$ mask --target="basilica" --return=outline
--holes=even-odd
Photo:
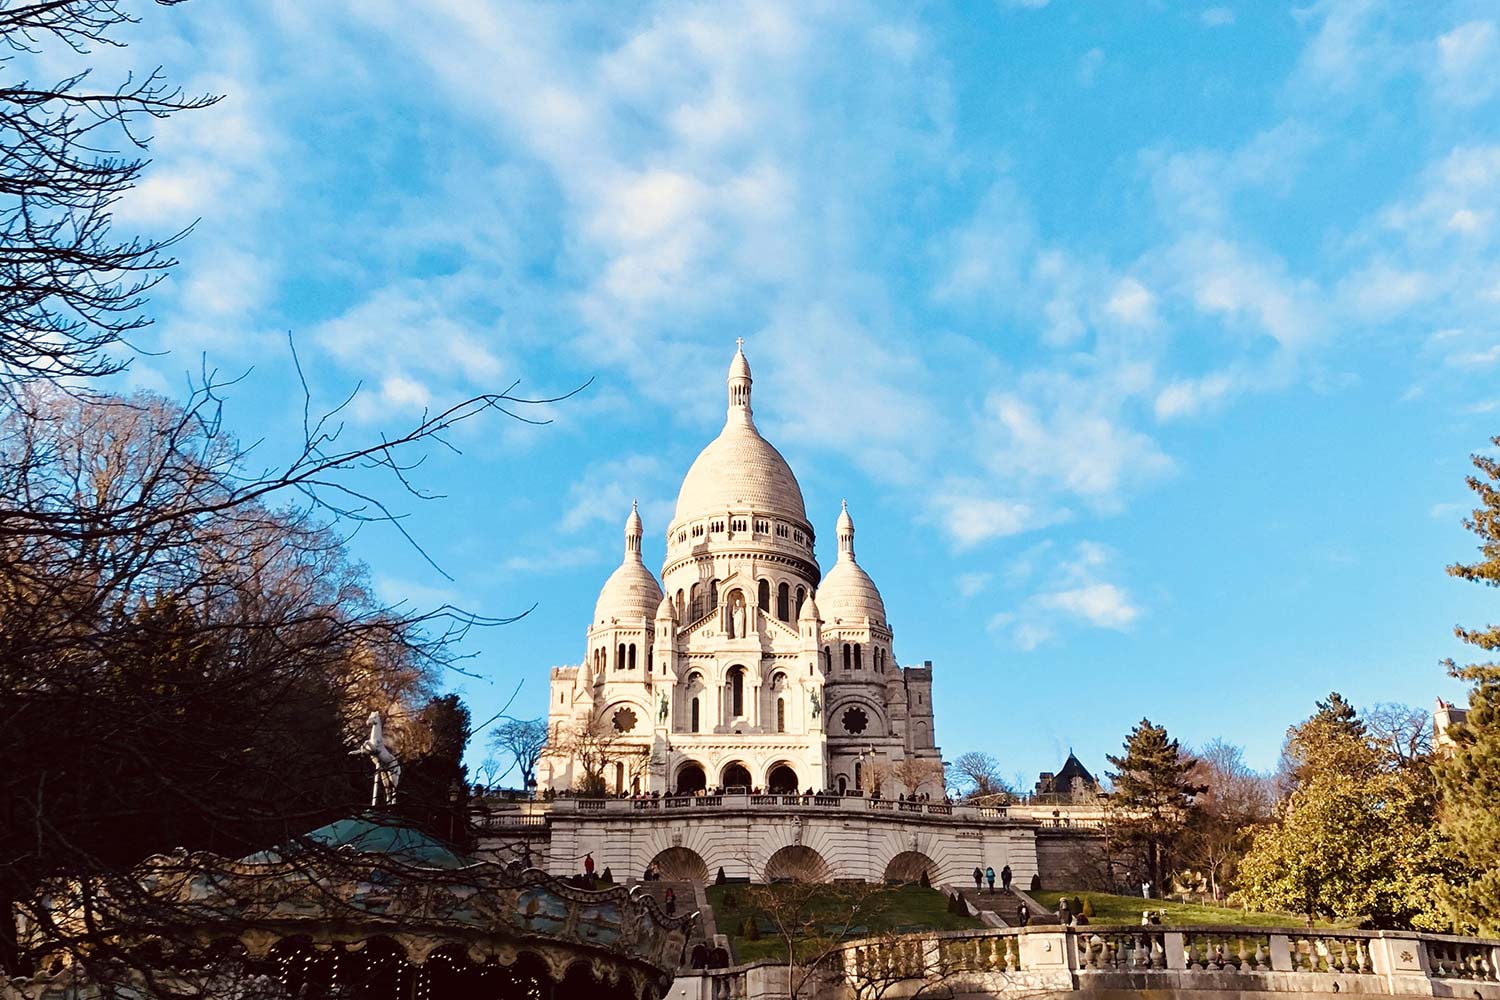
[[[643,521],[634,507],[625,522],[623,558],[599,593],[587,634],[584,661],[551,670],[548,748],[537,773],[541,789],[640,794],[691,794],[710,789],[775,793],[865,792],[887,796],[942,795],[943,773],[933,728],[931,665],[899,667],[893,653],[893,634],[879,590],[855,557],[855,527],[846,502],[836,521],[836,560],[824,574],[815,556],[815,535],[797,479],[781,454],[758,431],[752,417],[752,373],[741,344],[729,366],[725,426],[692,463],[679,490],[659,580],[642,562]]]

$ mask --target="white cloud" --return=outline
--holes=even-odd
[[[670,509],[665,501],[653,499],[662,494],[666,472],[665,464],[659,456],[634,454],[593,464],[570,486],[559,526],[564,533],[575,533],[598,524],[617,524],[622,530],[634,501],[641,500],[641,516],[648,532],[665,532]],[[619,544],[623,549],[623,533]]]
[[[1220,27],[1234,24],[1236,19],[1234,11],[1227,7],[1220,6],[1206,9],[1201,15],[1201,20],[1204,25],[1211,27]]]
[[[1130,325],[1143,326],[1151,324],[1155,319],[1155,297],[1149,289],[1134,278],[1123,278],[1116,285],[1105,307],[1107,313],[1122,322]]]
[[[986,572],[967,572],[959,575],[956,579],[956,586],[961,596],[965,598],[971,598],[986,590],[994,574]]]
[[[1500,74],[1496,74],[1496,66],[1500,64],[1500,32],[1493,21],[1476,20],[1457,26],[1437,39],[1433,84],[1440,100],[1462,108],[1473,107],[1493,99],[1500,91]]]
[[[1070,627],[1083,626],[1121,630],[1128,629],[1143,613],[1124,586],[1101,578],[1108,571],[1115,558],[1112,550],[1098,543],[1083,540],[1075,545],[1071,555],[1051,566],[1045,585],[1025,599],[1016,611],[1003,611],[990,618],[989,630],[1006,636],[1022,650],[1032,650]]]
[[[1037,528],[1067,517],[1067,511],[1039,512],[1027,503],[983,496],[976,490],[972,492],[945,492],[934,496],[930,502],[936,519],[960,549],[967,549],[997,539]]]
[[[1158,419],[1163,421],[1196,415],[1226,399],[1236,388],[1235,378],[1225,371],[1195,379],[1179,379],[1169,384],[1158,393],[1154,403],[1154,410]]]

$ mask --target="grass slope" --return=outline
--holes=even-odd
[[[730,936],[735,959],[738,964],[767,958],[785,960],[785,945],[768,910],[782,913],[787,924],[807,923],[812,933],[827,938],[838,936],[853,938],[886,931],[951,930],[983,927],[979,920],[947,913],[947,899],[941,891],[913,885],[876,887],[828,885],[813,887],[810,896],[803,887],[748,885],[709,885],[707,892],[718,930]],[[820,950],[820,941],[806,940],[799,943],[799,955],[803,958]],[[753,941],[746,933],[746,921],[753,919],[761,937]],[[800,908],[800,917],[791,913]]]
[[[1095,911],[1091,922],[1101,924],[1140,924],[1142,910],[1164,910],[1163,923],[1168,925],[1265,926],[1305,926],[1305,918],[1291,913],[1250,911],[1220,906],[1105,894],[1094,892],[1066,892],[1048,890],[1027,893],[1041,904],[1055,911],[1059,901],[1064,895],[1090,900]]]

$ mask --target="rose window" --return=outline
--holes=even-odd
[[[844,730],[848,733],[857,735],[863,733],[867,727],[869,720],[865,711],[857,707],[851,707],[844,712],[841,719]]]
[[[617,733],[628,733],[634,729],[637,721],[637,716],[631,708],[623,707],[616,711],[611,719]]]

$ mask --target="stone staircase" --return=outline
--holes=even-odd
[[[972,886],[949,884],[941,887],[941,891],[950,896],[956,893],[964,900],[970,915],[978,917],[987,927],[1001,928],[1015,925],[1015,909],[1013,898],[1004,892],[998,891],[991,895],[985,890],[975,891]]]
[[[671,889],[674,894],[677,915],[681,916],[697,911],[699,915],[696,928],[690,935],[689,944],[702,940],[710,945],[727,943],[719,939],[712,909],[709,905],[704,886],[692,881],[646,881],[633,880],[628,884],[631,888],[648,895],[664,908],[667,889]]]

